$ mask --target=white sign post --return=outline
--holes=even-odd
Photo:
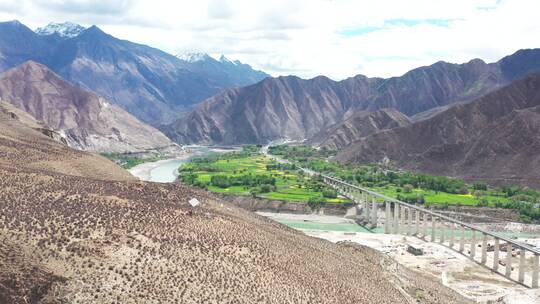
[[[198,199],[194,198],[193,198],[189,200],[189,204],[194,208],[200,205],[200,201]]]
[[[193,198],[188,201],[192,208],[191,209],[189,214],[192,215],[194,210],[196,210],[194,209],[200,205],[200,201],[198,199],[194,198]]]

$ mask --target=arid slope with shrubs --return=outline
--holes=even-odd
[[[0,303],[417,303],[463,303],[463,299],[431,280],[422,280],[417,276],[406,284],[384,266],[378,253],[363,247],[347,244],[335,244],[306,236],[275,222],[229,205],[208,193],[177,184],[158,184],[135,181],[121,169],[104,158],[73,150],[19,123],[13,116],[0,111]],[[187,200],[197,196],[202,202],[202,208],[191,215]],[[424,290],[421,300],[413,298],[419,289]]]

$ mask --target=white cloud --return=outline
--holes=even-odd
[[[521,48],[540,47],[537,36],[540,31],[540,19],[536,16],[540,9],[540,2],[536,0],[411,0],[407,1],[395,0],[281,0],[265,1],[235,0],[181,1],[147,0],[98,1],[76,0],[19,0],[0,0],[0,19],[17,19],[32,27],[41,26],[51,21],[73,21],[86,25],[95,24],[117,37],[151,45],[172,53],[182,50],[195,50],[217,55],[223,53],[230,58],[241,60],[275,75],[292,74],[308,77],[324,74],[336,80],[361,73],[370,76],[396,76],[418,66],[430,64],[440,60],[459,63],[478,57],[488,61],[494,61]]]

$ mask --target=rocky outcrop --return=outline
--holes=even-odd
[[[477,180],[485,180],[494,184],[513,183],[540,187],[540,154],[540,99],[540,74],[534,74],[527,77],[469,103],[457,104],[431,116],[417,121],[408,126],[382,131],[361,139],[348,147],[338,154],[337,159],[347,163],[375,163],[383,161],[389,161],[398,167]]]
[[[12,105],[26,113],[37,121],[33,128],[48,132],[50,136],[58,137],[58,133],[72,147],[83,150],[98,152],[133,152],[163,148],[176,145],[156,129],[141,122],[123,110],[95,94],[75,86],[64,80],[41,64],[29,61],[0,75],[0,99]]]
[[[318,77],[306,80],[291,76],[266,79],[260,83],[242,88],[229,90],[208,99],[199,105],[190,113],[164,129],[178,143],[220,143],[224,144],[261,143],[278,139],[306,140],[326,129],[349,118],[358,112],[366,111],[371,112],[386,108],[393,108],[409,116],[426,111],[460,102],[467,102],[499,88],[528,73],[540,70],[540,49],[520,51],[497,62],[488,64],[478,59],[462,64],[438,62],[430,66],[415,69],[401,76],[387,79],[369,78],[361,75],[337,82],[324,77]]]

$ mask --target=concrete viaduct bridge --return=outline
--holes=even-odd
[[[357,205],[357,216],[371,227],[384,227],[384,232],[388,234],[403,234],[417,237],[429,242],[438,242],[468,257],[474,261],[511,280],[530,288],[538,288],[540,251],[525,244],[520,243],[505,237],[426,209],[422,207],[406,203],[326,175],[320,175],[325,183],[336,189],[340,194],[354,201]],[[302,169],[309,174],[318,174],[308,169]]]

